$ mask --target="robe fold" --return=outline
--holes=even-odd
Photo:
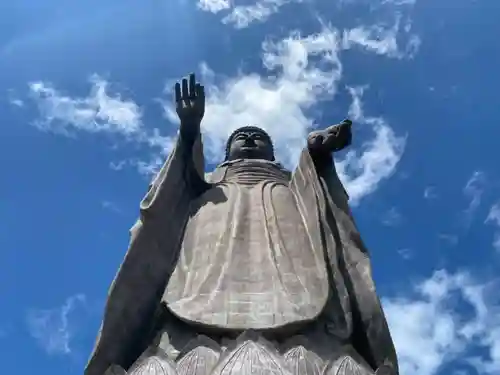
[[[124,260],[110,288],[103,321],[95,347],[84,375],[102,375],[110,365],[115,364],[127,369],[135,361],[148,344],[143,340],[161,301],[177,316],[187,311],[187,321],[231,328],[243,323],[218,316],[202,316],[202,311],[190,311],[188,302],[205,286],[195,280],[189,283],[184,279],[184,290],[172,289],[169,297],[169,285],[171,278],[188,278],[175,268],[188,263],[178,257],[193,214],[193,186],[203,179],[203,152],[200,138],[193,147],[192,159],[186,158],[185,146],[180,138],[140,205],[140,218],[131,230],[130,245]],[[314,320],[321,314],[325,315],[333,334],[344,340],[349,340],[355,349],[374,370],[384,363],[390,363],[398,373],[396,355],[385,317],[373,284],[369,257],[349,211],[346,194],[332,164],[327,168],[317,168],[309,152],[306,148],[300,156],[299,165],[289,180],[289,189],[294,195],[314,252],[314,257],[308,259],[310,269],[318,268],[317,278],[310,271],[303,286],[313,304],[309,310],[295,301],[288,293],[289,305],[285,298],[279,306],[284,306],[281,320],[252,322],[247,318],[244,324],[257,324],[256,328],[291,323],[295,320]],[[216,183],[224,178],[228,166],[223,164],[213,172],[209,182]],[[321,274],[320,262],[327,264],[325,273]],[[284,297],[288,283],[282,281]],[[298,265],[289,260],[291,270]],[[303,281],[292,277],[290,283]]]

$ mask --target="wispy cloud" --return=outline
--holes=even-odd
[[[294,2],[301,2],[304,0],[256,0],[254,4],[246,5],[236,5],[234,1],[228,0],[198,0],[198,7],[199,9],[213,13],[217,13],[226,11],[228,12],[222,19],[223,23],[232,25],[238,29],[246,28],[251,24],[255,22],[263,22],[269,19],[270,16],[278,12],[283,5]]]
[[[137,104],[131,100],[124,100],[118,95],[110,95],[108,83],[98,76],[93,76],[91,80],[91,91],[87,97],[72,97],[62,94],[48,83],[40,81],[29,83],[30,94],[38,106],[41,117],[35,124],[39,129],[67,135],[72,135],[76,131],[85,131],[95,133],[103,132],[116,133],[126,136],[140,135],[142,131],[141,111]]]
[[[10,103],[15,106],[19,107],[23,107],[24,106],[24,102],[22,100],[18,99],[14,99],[10,100]]]
[[[225,141],[231,132],[239,126],[254,124],[262,127],[268,131],[273,138],[278,157],[287,166],[295,165],[308,133],[313,128],[313,119],[306,115],[306,111],[322,100],[329,99],[335,94],[342,71],[342,67],[338,53],[338,32],[332,29],[324,29],[319,33],[303,37],[297,33],[293,33],[287,38],[277,41],[266,40],[262,45],[262,62],[269,74],[273,74],[275,78],[266,78],[255,73],[243,74],[236,77],[215,80],[216,73],[207,66],[202,64],[203,79],[207,90],[207,100],[206,113],[202,125],[207,158],[212,163],[219,163],[223,158]],[[166,102],[165,107],[166,117],[172,122],[178,122],[172,103]]]
[[[16,107],[22,108],[25,104],[23,100],[21,99],[20,98],[15,91],[16,90],[9,89],[11,90],[7,90],[7,99],[10,104]]]
[[[424,196],[424,198],[429,200],[437,198],[437,194],[436,189],[434,186],[429,186],[425,188],[423,196]]]
[[[348,49],[354,46],[358,46],[362,47],[366,50],[373,52],[380,55],[385,55],[392,58],[411,58],[415,56],[420,46],[421,41],[419,36],[411,33],[411,24],[408,22],[403,25],[400,16],[396,15],[394,23],[391,27],[387,27],[385,24],[365,25],[343,31],[342,43],[344,48]],[[407,42],[403,48],[398,41],[402,33],[407,35]]]
[[[399,6],[416,5],[414,4],[418,1],[416,0],[382,0],[381,3],[382,4],[387,4]]]
[[[482,284],[465,273],[452,274],[443,270],[435,272],[430,278],[416,285],[410,297],[383,298],[383,304],[398,354],[402,375],[436,375],[443,366],[455,361],[475,367],[480,374],[498,374],[500,369],[500,320],[498,298],[494,298],[497,283]],[[483,354],[474,357],[469,354],[473,352]],[[478,348],[482,351],[473,350]]]
[[[162,136],[156,128],[151,129],[144,126],[141,109],[132,99],[123,99],[120,94],[111,92],[109,82],[94,74],[90,80],[90,92],[87,96],[77,97],[64,94],[47,82],[40,81],[29,83],[29,89],[30,97],[39,109],[40,117],[32,124],[40,130],[71,137],[76,137],[81,132],[117,135],[128,141],[144,144],[154,150],[154,158],[167,155],[173,144],[173,138],[166,136]],[[119,170],[128,165],[136,167],[141,173],[150,174],[149,167],[150,163],[137,160],[113,161],[109,166],[115,170]]]
[[[62,306],[57,308],[40,310],[34,309],[28,312],[27,319],[28,328],[30,333],[38,342],[48,354],[58,354],[67,355],[72,352],[71,343],[74,333],[75,327],[71,319],[71,315],[76,309],[80,309],[86,305],[86,300],[85,296],[81,294],[77,294],[68,298]]]
[[[464,212],[464,222],[467,228],[471,225],[474,215],[479,207],[480,206],[482,197],[486,183],[486,179],[485,174],[481,171],[475,171],[471,176],[463,189],[463,194],[469,199],[469,203],[467,208]]]
[[[232,5],[232,1],[228,0],[198,0],[198,1],[197,5],[199,9],[210,12],[215,13],[217,13],[223,10],[230,9]]]
[[[447,245],[451,246],[455,246],[457,245],[459,240],[459,236],[454,234],[443,233],[439,233],[438,236],[439,240],[440,240],[446,243]]]
[[[497,229],[494,235],[493,246],[496,250],[500,252],[500,202],[498,202],[492,206],[485,221],[485,223],[491,223],[496,226]]]
[[[275,141],[278,159],[290,168],[294,166],[308,134],[315,127],[313,118],[309,114],[311,109],[320,103],[334,98],[342,74],[341,51],[349,46],[343,45],[341,31],[329,25],[324,25],[320,32],[306,36],[296,32],[281,40],[266,40],[262,45],[262,62],[271,78],[266,78],[255,73],[241,74],[236,77],[215,79],[216,73],[205,64],[200,65],[207,94],[206,114],[202,124],[207,162],[217,163],[223,159],[224,144],[229,134],[237,127],[247,124],[256,124],[267,130]],[[87,97],[73,97],[63,94],[49,84],[42,82],[37,82],[30,85],[31,94],[40,111],[41,119],[35,124],[40,129],[71,136],[80,131],[98,133],[117,134],[129,140],[146,144],[152,151],[151,161],[129,160],[112,164],[117,169],[129,164],[137,167],[141,173],[150,174],[158,170],[173,144],[172,136],[164,136],[156,129],[149,130],[143,125],[141,109],[136,103],[117,94],[111,94],[108,82],[95,75],[91,81],[91,90]],[[398,136],[383,118],[367,116],[362,112],[362,88],[350,89],[353,100],[350,112],[356,122],[366,125],[373,130],[373,138],[366,140],[360,149],[350,151],[344,160],[337,160],[339,171],[354,204],[365,195],[374,191],[382,180],[392,175],[404,149],[405,139]],[[173,103],[164,103],[166,117],[172,123],[178,122]]]
[[[349,115],[355,121],[370,126],[374,133],[374,137],[363,144],[361,150],[352,150],[348,152],[344,160],[338,162],[338,168],[342,179],[345,183],[353,204],[355,204],[364,196],[376,190],[379,183],[393,174],[397,165],[403,154],[407,137],[396,136],[395,132],[382,117],[376,117],[366,116],[363,109],[362,96],[367,87],[357,87],[351,88],[347,87],[352,97],[352,103],[349,110]]]
[[[403,259],[408,260],[412,258],[414,254],[412,249],[408,248],[402,248],[397,250],[398,253]]]
[[[274,140],[278,159],[290,168],[296,164],[300,151],[304,147],[307,134],[314,128],[314,119],[308,116],[308,110],[322,101],[331,100],[337,91],[338,83],[342,76],[340,32],[332,27],[325,26],[321,32],[303,37],[298,33],[292,33],[289,37],[276,42],[268,40],[262,44],[263,65],[274,78],[266,78],[252,73],[231,78],[214,81],[216,74],[206,65],[202,66],[203,77],[207,90],[207,103],[206,114],[202,124],[206,157],[210,163],[219,163],[223,158],[224,144],[229,134],[237,127],[248,124],[255,124],[267,130]],[[392,175],[404,149],[405,139],[396,135],[383,118],[365,116],[362,110],[362,90],[352,89],[353,103],[350,112],[356,122],[369,126],[373,130],[374,136],[362,145],[360,149],[349,152],[344,160],[337,160],[339,172],[354,205],[365,195],[374,191],[382,180]],[[175,109],[169,101],[164,106],[167,118],[172,122],[177,122]]]
[[[396,207],[392,207],[387,211],[382,214],[381,220],[383,225],[391,227],[395,227],[401,224],[403,220],[403,218],[401,214]]]
[[[402,22],[401,12],[412,8],[417,0],[382,0],[370,2],[371,10],[378,8],[391,9],[396,19],[393,26],[388,28],[385,23],[371,26],[367,25],[361,25],[353,29],[344,31],[343,42],[348,49],[351,44],[358,44],[377,53],[397,57],[413,56],[417,51],[420,45],[420,38],[415,34],[410,34],[411,26],[409,20]],[[308,8],[312,6],[310,1],[300,0],[255,0],[242,4],[237,0],[198,0],[197,7],[201,10],[217,14],[222,13],[221,23],[231,25],[237,29],[247,28],[252,24],[265,22],[273,15],[279,12],[286,5],[293,3],[301,3]],[[407,34],[408,41],[404,52],[398,48],[397,37],[400,32]],[[337,0],[338,9],[343,8],[350,4],[360,2],[355,0]]]
[[[222,22],[228,24],[233,24],[235,28],[241,29],[249,26],[253,22],[263,22],[269,19],[270,16],[279,12],[280,8],[287,4],[294,2],[302,2],[302,0],[257,0],[255,4],[243,6],[236,6],[232,8],[231,12],[222,19]]]
[[[102,208],[103,208],[106,210],[111,211],[117,213],[121,213],[122,211],[119,206],[115,203],[111,201],[107,200],[103,200],[101,203]]]
[[[400,30],[399,22],[384,32],[379,25],[359,27],[351,30],[340,30],[323,22],[321,32],[304,36],[297,31],[280,40],[268,39],[262,43],[262,61],[267,77],[250,72],[242,73],[235,77],[221,77],[205,64],[201,64],[202,78],[207,94],[206,114],[202,124],[207,161],[212,164],[220,162],[223,157],[224,144],[229,134],[237,127],[248,124],[255,124],[267,130],[275,140],[278,159],[291,169],[295,165],[308,133],[316,126],[310,114],[321,102],[334,100],[343,71],[341,56],[343,51],[354,47],[393,58],[398,58],[406,54],[407,48],[398,46],[395,36]],[[135,141],[147,144],[152,151],[151,160],[130,160],[113,163],[112,167],[116,169],[133,164],[142,173],[148,174],[156,172],[173,145],[173,136],[163,136],[156,129],[149,131],[143,126],[141,109],[130,99],[123,99],[117,94],[110,94],[109,83],[94,75],[90,94],[86,97],[77,98],[64,95],[48,84],[41,82],[31,84],[30,89],[43,117],[37,124],[39,128],[65,134],[79,130],[94,132],[119,134]],[[362,197],[375,191],[379,183],[392,175],[403,153],[406,140],[404,136],[398,136],[384,118],[365,115],[363,111],[362,95],[366,88],[357,87],[348,89],[352,96],[352,104],[349,111],[355,121],[372,130],[372,137],[365,140],[359,149],[351,149],[343,160],[336,160],[341,178],[350,194],[352,204],[356,204]],[[204,1],[200,6],[216,11],[233,7],[234,3]],[[164,103],[166,117],[172,123],[178,122],[172,102]],[[275,1],[269,0],[261,4],[285,4],[283,0]],[[383,45],[375,44],[383,40]]]

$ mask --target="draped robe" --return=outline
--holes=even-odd
[[[176,316],[189,323],[225,330],[243,331],[249,329],[274,330],[325,317],[332,335],[351,343],[354,349],[373,370],[385,363],[391,364],[397,373],[397,359],[385,317],[372,280],[369,257],[349,210],[347,195],[331,163],[317,164],[306,148],[302,152],[297,168],[292,175],[275,164],[265,161],[240,161],[222,164],[211,175],[209,188],[200,194],[193,194],[193,187],[203,175],[203,151],[200,137],[190,151],[180,138],[140,205],[140,218],[131,230],[130,247],[110,289],[99,336],[84,375],[101,375],[113,364],[128,368],[145,348],[144,339],[160,303]],[[243,172],[253,168],[253,175]]]

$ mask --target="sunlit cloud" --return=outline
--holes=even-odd
[[[296,3],[302,2],[304,0],[257,0],[252,4],[239,5],[238,1],[224,0],[198,0],[197,4],[199,9],[210,12],[215,14],[220,12],[225,13],[222,19],[223,23],[231,25],[238,29],[246,28],[253,23],[261,23],[268,20],[271,15],[279,12],[280,8],[289,3],[295,2]]]
[[[498,281],[482,284],[466,273],[452,273],[442,270],[436,272],[429,278],[418,283],[411,292],[399,297],[383,298],[383,304],[399,358],[401,375],[437,375],[444,366],[453,362],[475,367],[480,374],[498,374],[500,370],[500,330],[499,299],[495,295]]]
[[[62,306],[49,309],[33,309],[28,312],[27,321],[29,331],[32,336],[48,354],[58,354],[67,355],[72,352],[71,344],[76,327],[71,319],[71,315],[76,309],[80,309],[86,305],[86,297],[82,294],[78,294],[68,298]]]
[[[41,115],[34,125],[42,130],[73,136],[75,131],[84,131],[94,133],[108,132],[120,134],[124,136],[134,136],[141,133],[143,126],[141,118],[142,114],[138,105],[131,100],[124,100],[118,95],[110,95],[108,88],[108,82],[97,76],[93,76],[91,80],[91,91],[87,97],[73,97],[63,94],[46,82],[41,81],[29,83],[30,95],[37,105]]]
[[[496,250],[500,252],[500,202],[498,202],[493,205],[490,209],[487,217],[485,221],[487,223],[494,224],[492,225],[496,226],[496,230],[494,234],[493,246]]]
[[[475,171],[471,176],[463,189],[463,194],[468,198],[469,202],[468,206],[464,212],[464,222],[467,228],[471,225],[472,221],[477,210],[480,206],[486,183],[486,178],[485,174],[481,171]]]

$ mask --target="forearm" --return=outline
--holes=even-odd
[[[199,121],[191,120],[181,120],[179,131],[179,140],[187,149],[191,149],[200,135],[200,127],[201,123]]]
[[[349,197],[341,181],[340,180],[336,170],[333,153],[329,152],[320,152],[309,149],[309,152],[313,161],[318,177],[324,184],[324,188],[339,208],[340,208],[345,212],[350,212],[348,205],[348,201]]]
[[[327,151],[316,150],[311,147],[308,147],[309,153],[310,154],[314,164],[317,172],[320,177],[331,172],[331,170],[335,168],[332,153]]]
[[[165,162],[151,184],[147,194],[141,202],[140,207],[143,218],[163,217],[164,213],[172,208],[168,206],[173,202],[177,202],[180,196],[183,196],[184,192],[189,190],[189,186],[191,179],[188,180],[186,171],[194,169],[193,154],[194,147],[192,142],[185,139],[179,134],[174,146]]]
[[[207,189],[208,185],[204,178],[204,162],[201,135],[199,131],[199,124],[195,124],[190,126],[187,124],[181,124],[181,130],[179,134],[178,146],[182,149],[184,168],[184,177],[187,185],[191,193],[194,197],[200,195]],[[182,129],[197,129],[197,131],[182,131]]]

